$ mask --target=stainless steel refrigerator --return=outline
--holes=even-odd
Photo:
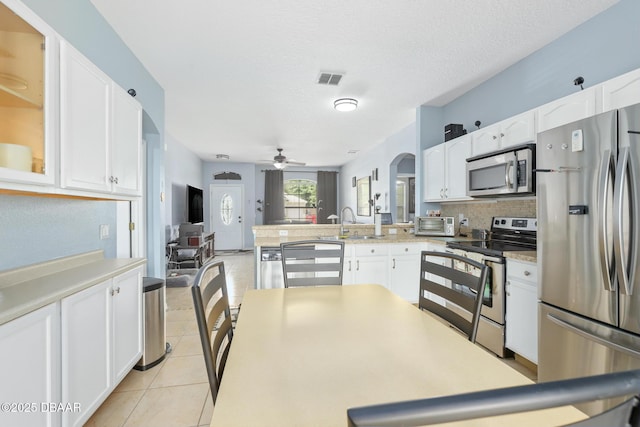
[[[638,261],[640,237],[640,104],[609,112],[540,133],[537,142],[536,162],[538,234],[538,263],[540,290],[538,379],[544,381],[591,375],[640,367],[640,265]],[[592,414],[612,406],[620,399],[585,405],[580,408]]]

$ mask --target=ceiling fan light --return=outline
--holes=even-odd
[[[345,112],[352,111],[356,109],[358,105],[358,101],[356,99],[350,98],[339,98],[334,101],[334,108],[338,111]]]
[[[284,169],[286,167],[286,163],[280,162],[274,162],[274,164],[273,164],[276,169]]]

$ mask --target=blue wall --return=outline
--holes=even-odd
[[[176,226],[187,221],[186,210],[186,186],[189,185],[203,189],[202,175],[203,165],[204,162],[195,154],[189,150],[169,134],[167,134],[166,139],[167,149],[166,154],[166,158],[171,160],[166,161],[165,174],[166,195],[165,204],[165,220],[166,226],[165,241],[171,240],[168,232],[171,226]]]
[[[475,130],[474,122],[480,119],[483,127],[547,103],[580,90],[572,81],[578,76],[583,76],[585,80],[584,88],[592,86],[640,67],[640,0],[621,0],[620,2],[556,40],[473,89],[444,107],[440,132],[443,132],[443,126],[448,123],[462,123],[469,133]]]
[[[620,2],[446,105],[442,106],[423,105],[416,109],[415,136],[412,146],[405,150],[416,154],[416,202],[421,201],[423,168],[421,153],[424,149],[444,142],[444,126],[449,123],[462,123],[469,133],[475,130],[474,122],[479,119],[484,127],[580,90],[572,84],[575,77],[584,76],[586,88],[640,67],[640,57],[638,44],[640,40],[640,26],[637,21],[640,16],[640,0],[620,0]],[[355,189],[351,189],[351,176],[359,178],[370,173],[372,168],[379,168],[380,173],[387,173],[394,158],[392,154],[405,146],[397,144],[408,136],[403,129],[385,140],[383,144],[359,155],[357,159],[342,166],[340,179],[341,205],[355,206]],[[373,192],[392,194],[391,181],[385,179],[374,184]],[[438,209],[438,204],[416,203],[421,215],[428,209]],[[369,222],[369,218],[363,217],[358,221]]]
[[[377,202],[383,212],[390,212],[395,198],[395,185],[390,185],[396,181],[395,170],[391,170],[390,165],[399,155],[407,153],[416,154],[416,127],[414,122],[386,139],[384,143],[374,146],[366,152],[359,154],[358,158],[342,166],[339,175],[339,208],[349,206],[357,213],[357,191],[352,185],[352,177],[359,179],[371,175],[373,169],[378,169],[378,180],[371,183],[371,194],[380,193],[381,197]],[[364,223],[373,223],[373,215],[369,216],[358,216],[356,221]]]
[[[143,106],[143,131],[147,144],[148,213],[147,218],[147,239],[148,275],[164,277],[164,209],[160,195],[164,188],[164,91],[98,12],[89,0],[23,0],[23,3],[43,19],[58,33],[86,56],[122,87],[126,89],[133,88],[137,91],[137,99]],[[10,246],[3,246],[0,269],[11,268],[97,249],[104,249],[107,257],[115,256],[115,233],[116,211],[114,202],[52,199],[36,197],[15,197],[0,196],[0,214],[3,220],[0,226],[0,235],[5,242],[12,242]],[[100,241],[96,226],[101,223],[113,224],[113,232],[108,240]],[[18,250],[15,241],[27,248]],[[28,230],[35,229],[37,233]]]
[[[0,196],[0,239],[3,243],[0,252],[0,270],[46,261],[55,258],[100,249],[104,250],[106,255],[113,257],[116,252],[116,206],[116,202],[94,201],[52,198],[36,198],[25,196]],[[99,240],[99,231],[102,224],[109,225],[110,237],[104,240]]]

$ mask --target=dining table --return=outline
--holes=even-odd
[[[396,295],[380,284],[352,285],[250,290],[244,296],[211,422],[211,427],[314,427],[347,426],[347,409],[367,405],[456,394],[475,391],[529,384],[533,381],[478,345],[472,343],[458,331]],[[514,414],[446,425],[483,426],[548,426],[565,424],[586,418],[585,414],[571,406],[520,414]]]

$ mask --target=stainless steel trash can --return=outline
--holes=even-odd
[[[139,362],[134,368],[141,371],[149,369],[157,365],[165,358],[168,348],[166,341],[165,298],[165,292],[166,288],[164,279],[145,277],[143,278],[144,312],[143,355]]]

